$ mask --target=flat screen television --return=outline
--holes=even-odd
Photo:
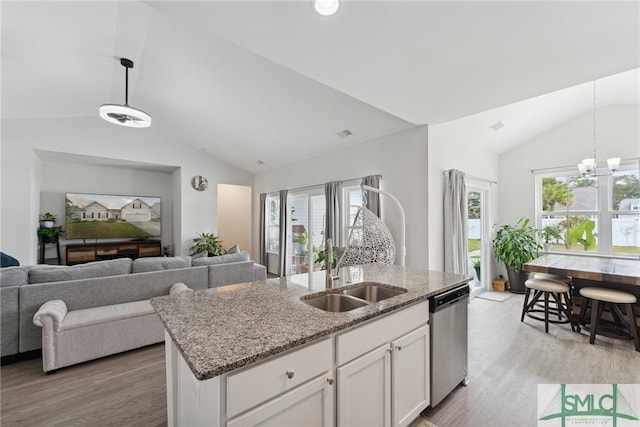
[[[66,240],[77,239],[120,238],[138,238],[143,239],[161,236],[161,197],[73,193],[65,193],[65,236]]]

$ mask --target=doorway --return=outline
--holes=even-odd
[[[467,196],[468,220],[467,235],[468,251],[469,273],[475,278],[470,283],[471,295],[477,294],[488,289],[489,277],[488,273],[489,257],[488,219],[488,200],[489,188],[478,184],[467,183]]]

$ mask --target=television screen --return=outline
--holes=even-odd
[[[75,193],[66,193],[65,213],[66,239],[123,238],[144,238],[161,236],[161,197],[118,195],[89,194]]]

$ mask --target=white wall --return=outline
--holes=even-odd
[[[406,266],[428,268],[428,244],[427,211],[428,207],[427,188],[427,126],[422,126],[362,143],[337,152],[287,166],[280,169],[256,175],[254,185],[254,253],[257,253],[257,242],[259,194],[300,187],[322,184],[328,181],[341,181],[376,174],[382,174],[381,187],[399,199],[406,213],[407,240],[406,245],[407,251]],[[399,222],[396,208],[392,201],[384,202],[385,195],[383,199],[383,218],[398,244],[399,238]]]
[[[35,263],[37,259],[37,239],[36,232],[40,207],[40,186],[48,178],[42,175],[42,167],[37,150],[139,162],[177,168],[172,177],[173,209],[173,237],[174,251],[178,254],[186,254],[193,238],[199,232],[217,232],[217,183],[252,185],[252,175],[238,169],[200,151],[160,136],[153,131],[153,127],[146,129],[135,129],[115,126],[98,118],[72,119],[44,119],[2,120],[1,173],[2,206],[0,243],[2,250],[16,257],[24,264]],[[209,189],[203,192],[193,190],[189,184],[193,175],[203,175],[210,181]]]
[[[467,185],[471,181],[486,185],[490,188],[489,213],[489,224],[494,224],[497,220],[498,194],[502,183],[489,185],[486,181],[498,182],[498,155],[480,148],[474,142],[472,134],[462,141],[459,136],[460,132],[458,121],[452,121],[441,125],[431,126],[429,132],[429,204],[431,208],[429,212],[429,249],[430,257],[429,268],[437,270],[444,270],[444,215],[443,211],[444,189],[444,171],[451,169],[459,169],[469,176],[482,179],[477,181],[467,176]],[[492,267],[488,277],[493,277],[493,269]]]
[[[577,165],[582,159],[592,157],[593,145],[593,127],[592,112],[586,112],[516,147],[500,156],[499,162],[500,196],[499,211],[501,224],[513,224],[521,217],[535,218],[535,202],[534,198],[535,184],[534,176],[529,170]],[[597,135],[597,160],[604,165],[608,157],[635,158],[640,157],[640,108],[636,105],[619,105],[599,109],[596,113]]]

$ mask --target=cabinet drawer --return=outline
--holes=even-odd
[[[109,255],[116,255],[119,253],[118,252],[117,248],[111,247],[97,247],[96,250],[96,255],[100,256]]]
[[[337,336],[336,340],[337,346],[337,364],[341,365],[377,347],[394,340],[404,334],[417,328],[422,325],[427,323],[429,316],[427,302],[423,302],[407,308],[403,309],[379,319],[375,319],[361,326]]]
[[[139,256],[142,257],[156,256],[160,256],[161,254],[160,248],[156,246],[148,247],[144,247],[142,245],[139,249]]]
[[[227,378],[227,417],[232,417],[256,405],[280,394],[332,369],[332,347],[331,338],[319,342],[287,354],[277,355],[271,360],[254,367],[248,368],[238,373],[230,374]]]

